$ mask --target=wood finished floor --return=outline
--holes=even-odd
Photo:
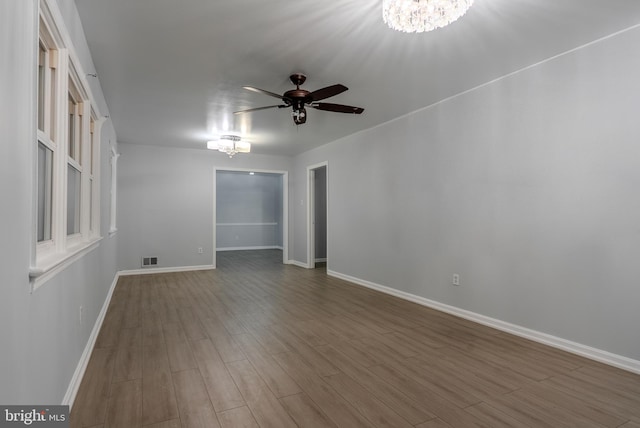
[[[611,427],[640,428],[640,376],[582,358],[327,276],[323,269],[309,270],[281,264],[282,256],[277,250],[218,253],[218,270],[120,277],[72,410],[71,427],[181,428],[202,427],[404,427],[431,428],[454,427]]]

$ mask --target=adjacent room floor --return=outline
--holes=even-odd
[[[640,376],[635,375],[327,276],[324,269],[307,269],[281,264],[282,252],[275,250],[218,253],[218,270],[120,277],[72,411],[71,427],[298,427],[503,427],[640,427]]]

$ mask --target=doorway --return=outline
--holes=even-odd
[[[288,262],[288,173],[284,171],[245,169],[216,168],[214,172],[213,195],[213,244],[214,249],[213,266],[217,266],[217,256],[219,251],[258,250],[282,250],[282,263]]]
[[[308,220],[307,231],[308,239],[307,262],[307,268],[313,268],[326,266],[328,258],[327,253],[328,183],[328,162],[323,162],[307,167],[308,183]]]

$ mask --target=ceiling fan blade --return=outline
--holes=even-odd
[[[341,84],[338,84],[330,86],[311,92],[310,95],[313,101],[317,101],[332,97],[341,93],[348,90],[348,88]]]
[[[243,86],[243,88],[254,92],[260,93],[277,98],[282,100],[286,99],[283,96],[275,93],[258,88],[250,86]]]
[[[239,114],[252,112],[262,110],[274,108],[281,108],[290,107],[287,105],[273,105],[271,106],[267,106],[249,109],[238,111],[233,112],[233,114]]]
[[[364,108],[344,105],[339,104],[325,103],[313,103],[309,105],[313,108],[320,110],[336,112],[345,113],[357,114],[361,114],[364,110]]]

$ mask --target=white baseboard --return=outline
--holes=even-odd
[[[201,265],[199,266],[190,266],[155,268],[145,268],[119,271],[118,274],[121,276],[162,273],[183,272],[189,271],[208,270],[212,270],[216,268],[212,265]]]
[[[99,313],[84,350],[82,354],[67,390],[63,399],[62,405],[68,405],[70,409],[72,408],[81,383],[102,325],[117,282],[119,278],[119,274],[117,272],[110,287],[102,307]]]
[[[289,260],[288,259],[287,264],[289,264],[304,268],[309,268],[309,266],[305,263],[295,260]]]
[[[220,252],[223,251],[229,251],[250,250],[255,250],[276,249],[283,250],[283,246],[248,246],[244,247],[224,247],[216,248],[216,251]]]
[[[315,261],[316,263],[327,262],[327,258],[316,258]]]
[[[447,313],[512,334],[544,344],[603,363],[638,374],[640,374],[640,361],[574,342],[534,330],[489,317],[412,294],[334,271],[328,270],[328,275],[362,286],[434,309]]]

